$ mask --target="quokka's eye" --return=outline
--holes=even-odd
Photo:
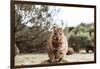
[[[57,34],[55,33],[54,33],[55,35]]]

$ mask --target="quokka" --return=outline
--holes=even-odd
[[[51,64],[52,63],[59,63],[63,58],[66,54],[68,50],[68,43],[66,38],[63,32],[63,29],[58,27],[55,27],[54,25],[53,30],[48,42],[48,56]]]

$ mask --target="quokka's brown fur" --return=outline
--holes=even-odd
[[[68,49],[68,44],[65,36],[63,32],[63,29],[58,27],[54,27],[53,30],[53,31],[49,39],[48,44],[48,56],[51,63],[57,63],[61,61],[66,54]]]

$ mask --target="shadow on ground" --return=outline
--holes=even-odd
[[[41,64],[56,64],[63,63],[67,63],[68,61],[64,59],[63,60],[57,63],[50,63],[50,60],[46,60],[40,63]]]

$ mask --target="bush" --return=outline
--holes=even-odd
[[[67,55],[72,55],[74,52],[73,48],[69,47],[68,50]]]

